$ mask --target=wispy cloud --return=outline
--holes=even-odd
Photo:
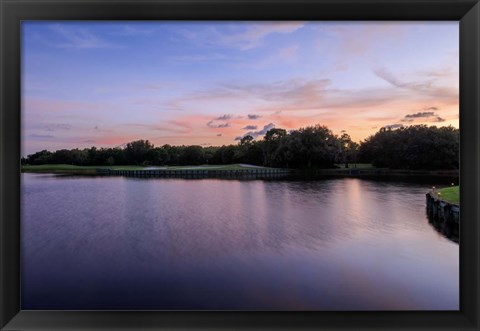
[[[246,68],[261,69],[265,69],[273,67],[283,66],[286,64],[291,64],[295,63],[298,59],[298,55],[299,45],[290,45],[292,46],[285,47],[278,49],[274,50],[270,55],[258,60],[253,63],[249,62],[250,63],[245,63],[241,66],[245,66]]]
[[[52,31],[56,32],[63,40],[63,41],[57,44],[57,47],[65,48],[78,49],[85,49],[104,48],[117,47],[110,43],[103,40],[91,32],[87,29],[83,28],[70,28],[60,24],[55,24],[50,27]]]
[[[185,133],[183,134],[189,133],[192,131],[192,127],[189,125],[179,121],[171,120],[165,122],[161,124],[153,124],[137,123],[133,123],[125,124],[125,126],[134,127],[144,128],[149,130],[156,131],[172,132],[179,133]]]
[[[398,42],[405,37],[408,27],[385,23],[376,23],[372,22],[367,24],[357,22],[353,23],[351,22],[347,24],[332,23],[331,25],[323,26],[320,28],[323,32],[339,41],[339,48],[336,52],[340,55],[345,54],[357,56],[366,52],[374,50],[376,46],[388,43]]]
[[[374,73],[380,78],[391,84],[393,86],[421,92],[429,91],[432,89],[433,81],[434,80],[407,82],[403,81],[397,77],[391,72],[385,68],[379,68],[374,70]]]
[[[404,39],[407,34],[408,27],[395,24],[391,24],[383,22],[370,22],[366,24],[363,22],[350,22],[348,23],[330,22],[325,24],[313,25],[311,26],[318,31],[318,38],[316,42],[317,51],[324,60],[329,62],[329,68],[337,72],[345,71],[358,66],[357,62],[366,60],[371,61],[380,58],[385,49],[392,49],[400,44]]]
[[[190,29],[188,30],[184,29],[179,31],[184,37],[197,44],[206,46],[213,45],[242,50],[249,50],[261,46],[269,35],[276,34],[290,34],[305,26],[305,22],[263,22],[255,24],[236,24],[228,30],[221,30],[212,26],[205,28],[199,28],[195,30]]]
[[[392,104],[415,102],[419,101],[440,103],[444,106],[449,105],[454,105],[458,103],[458,89],[432,86],[430,89],[428,84],[420,83],[405,84],[392,75],[390,85],[382,87],[369,87],[357,89],[342,89],[334,86],[330,78],[317,79],[311,80],[296,78],[264,83],[223,82],[212,88],[193,92],[175,100],[175,104],[180,108],[187,109],[193,106],[198,107],[199,102],[203,103],[207,102],[213,105],[217,104],[219,100],[227,100],[247,102],[260,105],[247,109],[253,112],[274,112],[277,116],[283,112],[315,110],[321,112],[337,109],[353,109],[360,110],[378,107],[387,107]],[[246,116],[252,120],[258,119],[260,115],[251,113]],[[408,88],[399,88],[398,86],[408,86]]]
[[[236,95],[241,94],[255,96],[266,101],[275,101],[296,100],[313,99],[318,100],[326,90],[327,86],[332,82],[328,79],[308,80],[298,79],[291,79],[271,83],[269,84],[241,84],[227,83],[222,86]]]
[[[45,131],[54,132],[54,131],[63,130],[69,130],[73,127],[69,124],[65,123],[50,123],[45,126]]]
[[[289,34],[294,32],[303,27],[305,23],[301,22],[279,22],[275,23],[265,22],[250,26],[244,31],[240,33],[227,35],[222,36],[223,42],[232,46],[243,50],[247,50],[261,45],[266,37],[272,34]]]
[[[116,31],[111,34],[115,35],[124,36],[130,37],[128,36],[136,36],[149,35],[155,32],[157,30],[153,28],[146,28],[141,26],[137,25],[123,25]]]
[[[35,134],[31,134],[27,137],[30,137],[36,139],[51,139],[55,137],[53,135],[49,135]]]
[[[421,78],[414,80],[405,80],[401,79],[385,68],[379,68],[374,70],[375,75],[387,82],[392,86],[396,88],[402,89],[416,93],[419,96],[427,96],[439,99],[444,99],[458,100],[458,88],[454,86],[447,86],[441,85],[440,78],[433,76],[427,76],[429,79]],[[420,76],[417,72],[417,77],[421,77]]]
[[[256,125],[248,125],[244,127],[241,129],[248,130],[256,130],[258,126]]]
[[[170,101],[178,109],[186,110],[188,109],[197,108],[201,105],[211,104],[212,107],[218,107],[219,101],[226,101],[238,103],[259,103],[276,107],[275,111],[279,110],[280,106],[284,111],[288,108],[297,109],[299,105],[308,103],[310,106],[314,103],[316,108],[326,94],[327,88],[331,82],[329,79],[307,80],[294,78],[268,83],[254,83],[228,82],[218,83],[217,86],[202,90],[193,91]],[[261,116],[254,113],[250,113],[249,119],[257,119]],[[247,111],[261,111],[268,110],[267,106],[266,109],[254,108],[247,109]]]
[[[214,61],[217,63],[220,61],[227,60],[231,60],[231,57],[229,57],[223,54],[217,53],[208,53],[204,54],[182,55],[178,55],[170,57],[169,56],[169,61],[178,63],[179,64],[189,64],[197,62],[205,62]]]

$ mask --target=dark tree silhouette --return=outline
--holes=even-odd
[[[262,138],[256,140],[250,135],[245,136],[235,145],[213,146],[203,147],[194,145],[190,146],[178,146],[164,145],[156,148],[147,140],[139,140],[128,143],[125,148],[91,148],[67,150],[63,149],[52,152],[45,150],[29,155],[21,160],[22,164],[34,165],[47,164],[64,164],[100,166],[123,165],[187,165],[244,163],[267,166],[295,168],[330,168],[341,162],[346,166],[355,162],[370,163],[377,167],[412,169],[459,169],[459,130],[452,127],[441,127],[417,125],[393,129],[382,128],[378,132],[364,140],[360,145],[354,142],[346,132],[339,136],[335,135],[326,126],[316,125],[289,131],[279,128],[270,129]]]

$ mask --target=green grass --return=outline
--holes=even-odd
[[[40,170],[38,171],[45,170],[86,170],[94,168],[90,166],[79,166],[63,164],[46,164],[44,165],[26,165],[22,166],[22,170]]]
[[[128,166],[92,166],[95,168],[104,169],[121,170],[141,170],[145,168],[146,167],[140,166],[126,165]]]
[[[188,170],[192,169],[192,171],[195,167],[199,167],[199,170],[206,170],[210,169],[215,170],[240,170],[257,169],[253,167],[245,167],[238,164],[230,164],[228,165],[210,165],[188,166],[170,166],[166,168],[169,170],[182,170],[186,169]],[[271,168],[265,167],[260,167],[263,169],[269,169]]]
[[[46,164],[44,165],[25,165],[21,167],[22,172],[45,173],[66,173],[91,174],[95,174],[95,169],[107,169],[130,170],[139,170],[144,168],[140,166],[80,166],[64,164]]]
[[[95,167],[85,166],[79,166],[63,164],[55,164],[53,165],[47,164],[43,165],[25,165],[21,167],[22,172],[45,173],[60,173],[65,174],[72,173],[91,174],[95,174]]]
[[[459,190],[459,186],[450,186],[452,187],[448,187],[438,190],[439,196],[439,198],[445,201],[456,204],[459,204],[460,198]]]

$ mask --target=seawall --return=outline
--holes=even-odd
[[[426,195],[426,207],[429,220],[438,230],[449,238],[457,242],[459,237],[460,211],[459,205],[447,202],[438,198],[434,192],[428,192]]]
[[[270,178],[287,177],[290,173],[289,169],[270,168],[266,169],[259,168],[257,169],[227,170],[211,169],[200,169],[178,170],[157,169],[153,170],[123,170],[101,169],[96,169],[97,175],[123,176],[132,177],[148,177],[171,178]]]

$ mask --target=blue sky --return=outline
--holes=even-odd
[[[345,130],[358,142],[385,126],[419,124],[458,126],[458,22],[155,22],[22,22],[22,145],[24,155],[44,149],[55,150],[64,148],[113,147],[137,139],[148,139],[158,146],[165,144],[196,144],[205,146],[236,143],[235,139],[248,133],[258,137],[271,126],[291,129],[318,124],[326,125],[336,133]]]

